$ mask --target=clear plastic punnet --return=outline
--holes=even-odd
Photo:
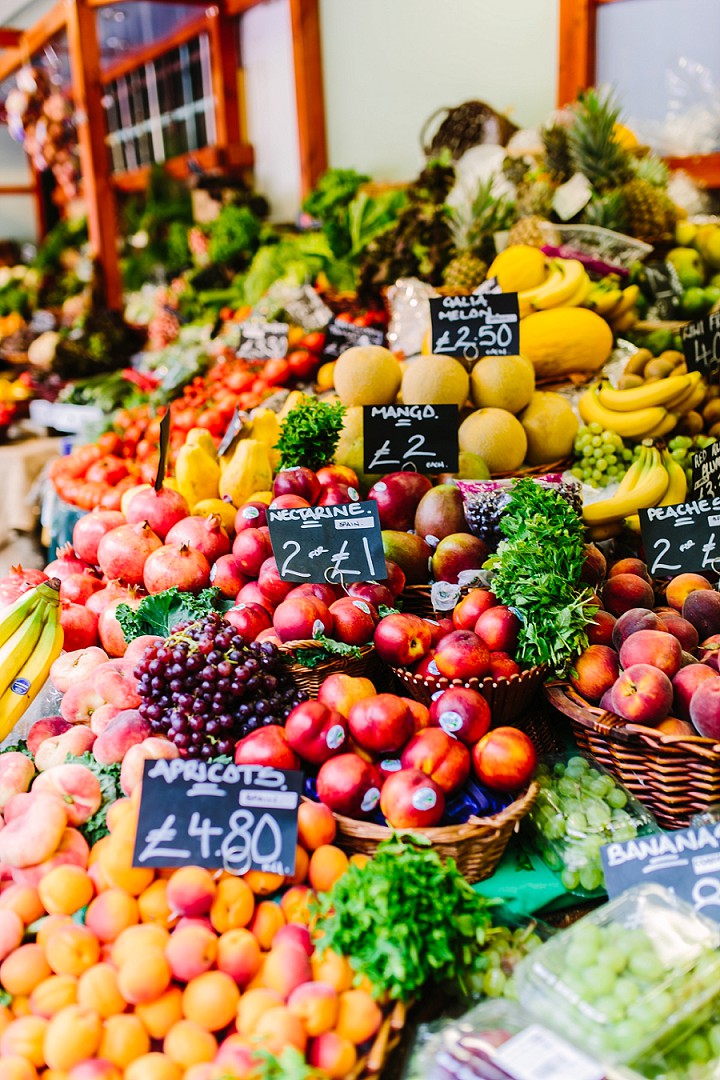
[[[658,885],[644,884],[631,889],[552,938],[518,966],[515,977],[520,1003],[535,1015],[539,1022],[567,1035],[598,1059],[616,1064],[632,1062],[648,1052],[666,1052],[709,1018],[714,999],[720,995],[720,926]]]

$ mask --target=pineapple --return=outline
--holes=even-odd
[[[626,228],[629,234],[650,244],[668,243],[672,241],[678,216],[677,208],[665,191],[654,185],[649,181],[637,176],[624,184],[620,190],[625,210]]]
[[[587,224],[601,227],[615,231],[621,232],[625,230],[627,222],[626,208],[621,189],[602,195],[594,195],[590,202],[585,208],[583,215],[583,221]]]
[[[616,141],[615,126],[621,109],[608,94],[602,96],[593,88],[582,94],[575,109],[575,120],[568,132],[570,159],[575,170],[581,172],[599,193],[620,186],[631,177],[631,155]]]
[[[493,177],[479,185],[477,193],[469,207],[456,207],[451,210],[451,224],[455,249],[455,254],[443,271],[443,283],[446,288],[459,292],[470,292],[485,280],[487,272],[487,260],[494,255],[494,233],[507,229],[514,212],[512,203],[504,196],[497,197],[493,195]]]
[[[573,175],[574,170],[569,148],[568,131],[563,125],[554,124],[543,129],[542,138],[545,151],[545,166],[551,178],[560,184],[566,181]]]
[[[443,272],[443,286],[453,293],[459,294],[472,292],[486,279],[488,264],[470,250],[466,250],[456,256],[448,263]]]
[[[552,212],[553,202],[556,186],[547,180],[537,179],[521,185],[518,189],[516,201],[516,212],[518,217],[537,216],[544,218],[549,218]]]
[[[508,246],[522,244],[537,247],[542,247],[547,244],[559,243],[559,234],[554,234],[554,230],[548,221],[537,215],[529,215],[519,219],[510,229],[508,241]]]

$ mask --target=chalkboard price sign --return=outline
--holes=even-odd
[[[720,922],[720,823],[669,832],[660,832],[622,842],[611,843],[601,849],[606,888],[611,899],[637,884],[651,882],[668,888],[679,898],[691,904],[697,911]]]
[[[324,361],[328,362],[337,359],[340,354],[351,347],[360,346],[383,346],[386,340],[384,331],[378,327],[366,327],[342,320],[333,317],[328,324],[325,331],[326,337],[322,355]]]
[[[693,455],[691,493],[694,499],[711,498],[716,494],[720,494],[720,440],[710,446],[698,451]]]
[[[720,372],[720,312],[705,315],[702,319],[689,323],[683,330],[683,348],[688,370],[699,370],[710,379],[717,379]]]
[[[519,310],[517,293],[476,293],[471,295],[437,297],[429,299],[431,319],[432,353],[438,355],[449,355],[471,360],[488,355],[517,355],[519,351]]]
[[[385,406],[365,406],[363,411],[364,471],[372,473],[387,473],[397,471],[415,471],[423,473],[456,472],[459,458],[457,427],[458,413],[456,405],[389,405]]]
[[[288,324],[279,322],[247,321],[240,326],[240,343],[236,353],[238,357],[249,361],[282,358],[287,354],[288,344]]]
[[[377,503],[357,501],[342,505],[276,509],[268,509],[267,517],[271,541],[281,580],[288,582],[327,582],[331,584],[384,579],[387,575]]]
[[[282,874],[294,873],[297,836],[297,813],[303,786],[303,773],[296,771],[284,771],[269,767],[187,759],[145,761],[133,863],[136,867],[170,867],[190,864],[225,869],[234,874],[243,874],[252,869]]]
[[[690,499],[682,504],[641,509],[639,513],[642,536],[649,572],[652,577],[670,577],[683,572],[694,572],[713,571],[720,569],[720,497]]]

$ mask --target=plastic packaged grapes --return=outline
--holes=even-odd
[[[643,1059],[636,1066],[641,1075],[649,1080],[720,1080],[720,1010],[716,1007],[709,1021],[696,1030],[688,1032],[686,1037],[681,1040],[667,1053]]]
[[[632,888],[552,938],[519,964],[514,973],[520,1003],[547,1025],[561,1033],[572,1033],[573,1040],[605,1062],[630,1063],[649,1052],[666,1052],[687,1037],[689,1027],[697,1028],[709,1018],[720,980],[720,926],[658,885],[645,884]]]
[[[459,480],[455,481],[461,492],[466,520],[472,534],[484,540],[491,550],[495,550],[503,537],[500,527],[500,520],[510,500],[514,479],[502,479],[494,481],[471,481]],[[574,478],[569,479],[558,473],[550,473],[532,478],[534,482],[546,487],[554,488],[578,514],[582,514],[582,501],[580,483]]]
[[[527,1011],[511,1002],[484,1002],[458,1019],[421,1028],[407,1064],[403,1080],[569,1080],[639,1080],[639,1075],[627,1068],[604,1065],[536,1021]]]
[[[563,886],[571,892],[589,896],[601,895],[605,892],[600,850],[606,844],[631,840],[637,836],[660,831],[654,818],[609,772],[576,753],[547,758],[539,767],[535,778],[540,787],[538,798],[522,826],[528,840],[550,868],[560,874]]]

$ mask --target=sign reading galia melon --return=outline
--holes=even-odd
[[[432,354],[437,355],[449,355],[468,360],[490,355],[519,355],[519,310],[517,293],[476,293],[468,295],[435,297],[429,300],[431,321]]]

